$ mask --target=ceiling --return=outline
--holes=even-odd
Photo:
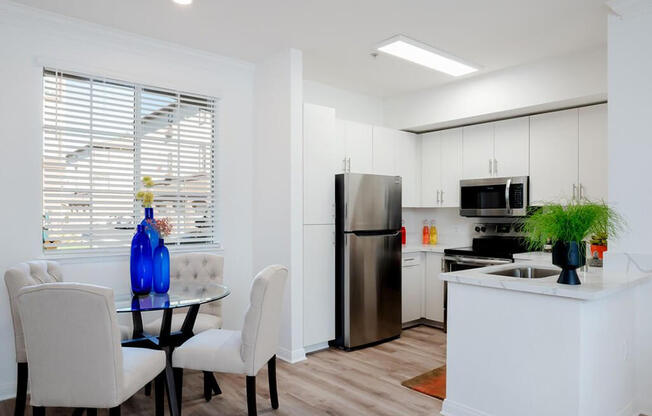
[[[606,22],[607,10],[603,0],[319,0],[195,0],[191,6],[180,6],[168,0],[14,0],[21,3],[127,31],[253,62],[259,61],[279,50],[290,47],[301,49],[304,53],[304,78],[375,96],[389,96],[452,82],[455,78],[385,55],[371,56],[374,45],[396,34],[402,34],[443,50],[482,67],[482,71],[469,76],[606,44]]]

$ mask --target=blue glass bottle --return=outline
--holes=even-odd
[[[145,207],[145,217],[140,224],[145,227],[145,231],[149,238],[152,251],[152,255],[154,250],[158,245],[159,235],[154,225],[149,223],[148,220],[152,222],[154,221],[153,208],[149,207]]]
[[[150,240],[143,225],[137,225],[137,231],[132,240],[130,262],[130,270],[132,291],[134,295],[144,295],[149,294],[152,288],[153,274],[153,258]]]
[[[154,281],[153,285],[155,293],[163,294],[168,292],[170,284],[170,260],[168,248],[164,244],[164,239],[160,238],[158,241],[158,245],[154,251]]]

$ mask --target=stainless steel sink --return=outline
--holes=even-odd
[[[505,276],[519,278],[525,278],[532,279],[549,277],[554,276],[559,274],[559,271],[551,269],[540,268],[523,266],[519,266],[511,268],[491,272],[487,272],[487,274]]]

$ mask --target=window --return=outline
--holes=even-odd
[[[215,98],[49,69],[43,70],[43,246],[46,251],[63,251],[129,247],[136,223],[143,219],[143,209],[133,196],[140,189],[142,176],[151,176],[157,185],[150,189],[155,193],[154,210],[156,218],[169,217],[174,227],[172,234],[166,238],[166,245],[216,244],[215,171]]]

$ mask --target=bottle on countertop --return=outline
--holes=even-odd
[[[404,225],[405,221],[403,220],[402,219],[401,236],[402,245],[405,245],[406,243],[406,228]]]
[[[422,244],[426,245],[429,244],[430,238],[430,232],[427,219],[423,221],[422,238]]]
[[[433,221],[432,219],[430,226],[429,233],[429,244],[432,245],[436,245],[438,236],[437,235],[437,230],[434,219]]]

